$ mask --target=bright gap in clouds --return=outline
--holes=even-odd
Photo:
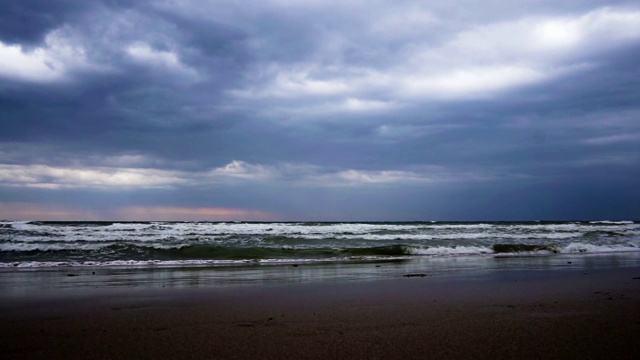
[[[202,187],[248,183],[259,185],[272,185],[276,184],[303,187],[355,187],[365,185],[400,186],[404,184],[423,184],[450,183],[470,181],[485,181],[491,179],[493,175],[464,170],[449,169],[443,166],[423,166],[412,171],[402,170],[365,170],[355,169],[333,170],[302,164],[290,164],[268,165],[253,164],[241,161],[233,161],[225,166],[203,171],[185,171],[142,168],[120,168],[98,167],[75,168],[55,167],[44,165],[0,165],[0,186],[52,189],[119,189],[129,191],[139,189],[163,189],[193,187]]]
[[[154,49],[147,44],[143,43],[134,43],[125,49],[127,54],[136,61],[143,65],[148,65],[157,68],[158,71],[162,71],[167,70],[176,72],[184,76],[188,76],[189,78],[196,79],[197,73],[196,71],[183,64],[175,52],[158,50]]]
[[[48,83],[68,80],[71,72],[80,71],[104,72],[109,71],[110,66],[105,64],[93,64],[89,62],[85,49],[80,45],[75,43],[65,35],[64,31],[54,31],[47,35],[43,44],[34,48],[26,48],[21,45],[14,45],[6,44],[0,41],[0,76],[17,81],[37,83]]]
[[[106,168],[102,167],[92,168],[75,168],[53,167],[45,165],[0,165],[0,184],[7,186],[57,189],[62,188],[81,188],[90,187],[99,188],[103,187],[138,188],[161,188],[179,184],[185,181],[177,172],[151,169],[119,168]]]
[[[51,56],[45,49],[39,48],[29,51],[24,51],[20,45],[7,45],[0,42],[0,76],[12,79],[36,82],[48,82],[57,80],[62,78],[65,73],[65,69],[64,65]]]
[[[340,60],[289,64],[272,63],[267,68],[259,67],[251,77],[268,80],[240,89],[230,90],[229,94],[245,101],[270,99],[279,104],[282,114],[289,112],[303,118],[305,110],[312,114],[336,111],[384,110],[398,103],[417,104],[426,101],[449,101],[483,99],[591,69],[596,65],[592,58],[615,47],[640,38],[640,11],[625,12],[604,7],[576,16],[536,16],[463,28],[440,43],[412,41],[394,50],[384,49],[382,57],[386,59],[385,65],[352,64]],[[304,99],[304,103],[278,103],[283,99]],[[359,35],[366,38],[366,28]]]

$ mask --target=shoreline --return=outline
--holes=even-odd
[[[256,264],[225,266],[181,266],[173,267],[151,266],[85,266],[18,268],[0,268],[0,297],[29,295],[35,292],[55,292],[61,290],[99,289],[103,288],[148,289],[178,288],[183,289],[217,287],[316,283],[342,281],[351,282],[393,280],[412,274],[436,279],[443,278],[461,279],[466,278],[499,277],[503,274],[524,271],[545,273],[551,271],[589,271],[595,269],[634,267],[640,266],[640,252],[625,252],[621,253],[531,255],[515,256],[493,256],[419,257],[412,259],[389,259],[374,261],[355,260],[347,262],[332,262],[277,264]]]
[[[640,343],[634,340],[640,329],[640,266],[629,267],[539,271],[508,270],[476,276],[406,277],[385,280],[318,282],[174,288],[96,288],[64,289],[0,297],[0,356],[15,359],[43,359],[47,358],[92,359],[210,358],[225,359],[303,358],[337,359],[372,358],[563,358],[581,356],[591,358],[637,358],[640,354]]]

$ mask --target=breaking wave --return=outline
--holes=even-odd
[[[241,264],[258,264],[341,261],[374,261],[423,257],[498,256],[538,256],[542,255],[640,252],[640,223],[629,221],[553,222],[509,223],[505,222],[485,223],[416,222],[402,223],[276,223],[224,222],[50,222],[0,221],[0,267],[85,266],[176,266],[196,265],[227,266]]]

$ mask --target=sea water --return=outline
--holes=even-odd
[[[635,266],[640,263],[640,221],[544,222],[279,222],[68,222],[0,221],[0,289],[25,289],[31,286],[75,287],[80,286],[198,286],[329,280],[359,280],[406,276],[445,276],[449,274],[479,274],[507,269],[555,269],[560,267]]]

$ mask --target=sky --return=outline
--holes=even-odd
[[[45,1],[33,0],[0,1],[0,220],[195,220],[324,221],[539,220],[640,220],[640,6],[637,1],[503,0],[472,1],[356,0],[157,0]]]

